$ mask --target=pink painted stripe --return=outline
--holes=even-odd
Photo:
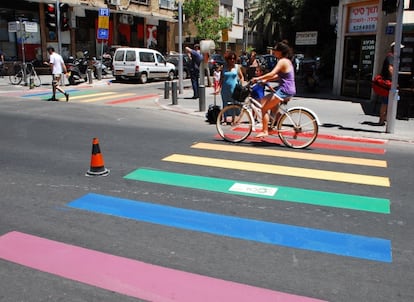
[[[204,276],[157,266],[130,259],[108,254],[42,238],[19,232],[10,232],[0,237],[0,258],[39,270],[108,290],[134,297],[155,302],[189,302],[226,301],[249,302],[253,301],[316,302],[321,300],[284,293]]]
[[[308,148],[313,149],[323,149],[336,150],[356,152],[360,153],[377,154],[381,155],[385,154],[385,148],[374,148],[359,146],[350,145],[338,144],[318,143],[318,139]],[[248,141],[258,142],[265,141],[270,143],[283,144],[280,139],[274,136],[270,136],[265,138],[256,138],[253,136],[250,136],[245,140]],[[217,134],[213,137],[220,139],[222,138]],[[234,135],[233,138],[241,137],[238,135]]]
[[[157,96],[157,97],[160,95],[156,94],[147,94],[149,95],[136,96],[128,98],[125,98],[117,100],[106,102],[106,104],[115,104],[124,103],[128,102],[141,100],[144,99],[151,98]]]

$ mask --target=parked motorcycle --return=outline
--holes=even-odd
[[[88,71],[89,61],[89,55],[88,51],[84,51],[82,56],[83,57],[74,59],[70,57],[69,60],[73,60],[73,62],[67,64],[67,68],[69,72],[69,75],[68,80],[70,85],[75,85],[81,82],[86,82],[88,79],[87,75]]]
[[[92,61],[93,67],[93,73],[95,78],[98,79],[99,79],[99,71],[100,71],[102,76],[109,74],[108,68],[107,67],[102,61],[98,60],[94,57]]]

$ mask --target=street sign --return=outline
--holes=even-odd
[[[109,9],[107,8],[100,8],[99,11],[99,16],[109,17],[110,13]]]
[[[97,32],[97,39],[108,40],[109,38],[109,29],[99,28]]]
[[[101,16],[99,16],[98,19],[98,28],[108,29],[109,27],[109,17]]]
[[[17,21],[11,21],[13,22],[8,22],[8,32],[18,32],[16,31],[20,30],[20,23]]]
[[[28,32],[38,32],[38,26],[36,22],[34,22],[24,21],[23,23],[25,27],[25,31]]]

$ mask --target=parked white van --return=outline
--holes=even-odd
[[[137,48],[123,47],[116,49],[113,59],[113,74],[117,81],[118,80],[130,78],[133,79],[137,79],[142,83],[146,83],[148,79],[159,78],[164,78],[169,80],[173,80],[175,75],[175,66],[172,64],[167,62],[163,55],[156,50],[144,48]]]

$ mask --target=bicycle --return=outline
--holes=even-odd
[[[273,135],[277,134],[286,146],[297,149],[305,148],[311,145],[317,139],[319,124],[318,116],[308,108],[297,106],[288,109],[287,104],[291,98],[288,98],[279,103],[275,114],[270,113],[269,135]],[[217,119],[216,127],[219,134],[224,140],[235,143],[244,141],[257,127],[261,128],[262,114],[261,110],[262,106],[260,102],[249,95],[242,103],[232,103],[223,108],[220,112]],[[266,83],[266,87],[272,92],[276,91],[270,85]],[[249,82],[247,86],[251,91],[252,84]]]
[[[27,78],[28,79],[29,77],[29,84],[34,86],[36,87],[40,87],[41,85],[41,80],[36,71],[33,64],[34,60],[33,61],[24,63],[23,64],[17,63],[15,61],[13,68],[14,68],[14,72],[9,76],[10,83],[14,85],[19,85],[23,80],[26,85]]]

